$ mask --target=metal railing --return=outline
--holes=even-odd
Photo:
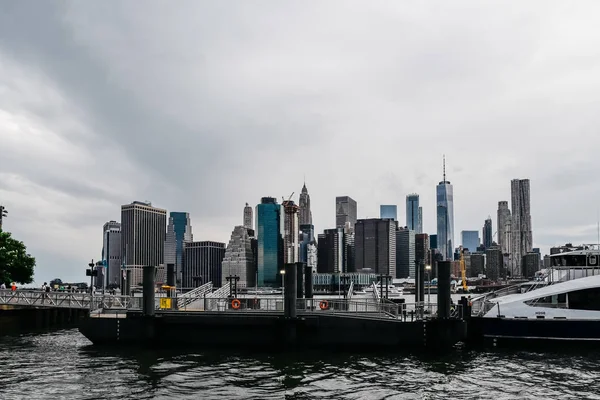
[[[347,295],[347,299],[350,300],[352,299],[354,286],[354,282],[352,281],[351,280],[348,290]]]
[[[177,304],[178,308],[183,308],[195,301],[200,297],[204,297],[204,295],[211,294],[213,287],[213,282],[208,282],[203,285],[183,294],[178,296],[177,300]]]
[[[92,304],[92,295],[88,293],[49,292],[39,291],[0,290],[0,304],[5,305],[14,305],[36,307],[49,307],[72,308],[88,309]]]

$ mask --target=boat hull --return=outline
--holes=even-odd
[[[600,348],[600,320],[586,320],[580,319],[576,320],[562,319],[530,319],[496,318],[473,317],[469,322],[469,342],[488,347],[544,347],[589,346]]]

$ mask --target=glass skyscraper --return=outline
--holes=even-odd
[[[454,241],[454,224],[453,201],[453,187],[450,182],[446,180],[445,167],[445,160],[444,162],[444,169],[443,180],[436,186],[437,214],[437,234],[438,248],[444,260],[452,260],[455,242]]]
[[[406,198],[406,225],[409,230],[413,230],[418,234],[422,233],[422,209],[419,205],[419,194],[409,194]]]
[[[380,205],[380,218],[383,219],[392,219],[396,221],[398,220],[397,217],[397,206],[395,205]]]
[[[461,240],[463,249],[468,249],[470,253],[476,252],[478,247],[480,243],[479,232],[477,231],[461,231]]]
[[[183,265],[184,255],[184,243],[193,241],[192,228],[189,213],[185,212],[171,212],[167,229],[165,245],[165,264],[174,264],[175,278],[176,285],[179,286],[182,284]]]
[[[279,272],[283,265],[283,239],[281,234],[282,226],[281,205],[277,204],[276,199],[271,197],[263,197],[260,204],[256,206],[256,227],[258,251],[258,286],[280,286]]]

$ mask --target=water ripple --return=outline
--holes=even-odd
[[[360,399],[491,399],[495,400],[522,399],[600,399],[600,354],[549,354],[525,352],[509,353],[493,352],[483,353],[460,350],[438,358],[403,355],[361,355],[311,353],[270,355],[223,354],[215,352],[195,353],[180,353],[149,351],[108,351],[95,349],[75,330],[0,338],[0,398],[8,400],[23,399],[174,399]]]

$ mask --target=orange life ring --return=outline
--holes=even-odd
[[[323,310],[327,310],[328,308],[328,301],[326,300],[322,300],[319,304],[320,309]]]
[[[232,308],[237,310],[238,309],[241,307],[241,303],[239,299],[234,299],[233,301],[232,299],[231,306]]]

